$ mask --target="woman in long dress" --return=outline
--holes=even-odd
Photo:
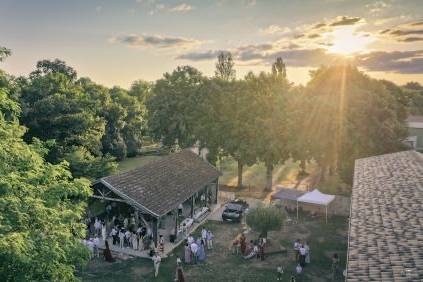
[[[184,250],[184,259],[186,264],[190,264],[191,262],[191,249],[187,242]]]
[[[201,262],[205,261],[206,257],[205,248],[205,244],[204,240],[201,240],[199,247],[198,254],[198,260]]]
[[[137,235],[136,233],[132,233],[131,238],[132,236],[132,246],[134,250],[137,250],[138,248],[138,240]]]
[[[306,251],[305,263],[308,264],[310,263],[310,248],[308,244],[308,242],[306,242],[304,246],[304,247]]]

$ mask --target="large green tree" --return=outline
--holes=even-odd
[[[337,65],[339,66],[323,67],[312,73],[312,78],[307,87],[305,98],[311,101],[308,105],[305,127],[309,135],[311,150],[313,156],[322,168],[322,176],[338,174],[347,182],[352,182],[353,167],[355,159],[368,156],[392,152],[403,148],[402,141],[406,135],[406,129],[404,125],[405,112],[403,106],[391,92],[393,88],[387,87],[387,84],[370,78],[351,65]]]
[[[285,162],[290,156],[289,147],[289,142],[293,137],[289,135],[288,121],[290,117],[288,103],[291,85],[286,78],[286,73],[285,66],[282,59],[278,58],[272,69],[272,73],[261,73],[257,76],[250,74],[245,77],[248,84],[248,91],[252,92],[254,120],[256,139],[254,149],[257,155],[258,159],[264,162],[266,166],[266,184],[265,188],[269,191],[272,187],[273,181],[272,177],[273,173],[273,169],[276,164]]]
[[[85,226],[80,222],[85,211],[85,201],[90,193],[89,182],[85,180],[72,178],[66,162],[55,165],[46,162],[43,157],[47,153],[46,149],[40,141],[34,140],[30,146],[21,139],[26,129],[18,124],[19,106],[8,97],[7,89],[0,88],[0,262],[0,281],[70,281],[75,280],[75,270],[77,266],[83,264],[88,258],[88,250],[79,242],[85,235]]]
[[[57,163],[65,159],[74,160],[78,158],[68,158],[82,149],[86,155],[85,163],[89,163],[89,160],[94,160],[97,164],[103,161],[103,171],[98,171],[92,175],[85,175],[93,178],[99,175],[107,175],[114,169],[113,158],[107,155],[103,156],[101,139],[105,132],[106,124],[105,118],[99,115],[98,106],[100,102],[91,97],[89,92],[84,91],[82,81],[76,81],[76,72],[62,61],[57,60],[53,61],[42,61],[37,64],[37,69],[31,74],[29,79],[20,79],[21,92],[20,99],[23,110],[22,123],[29,128],[24,138],[29,142],[35,137],[44,141],[53,140],[47,157],[50,162]],[[79,167],[82,163],[71,163],[71,168]]]
[[[153,95],[147,100],[148,120],[148,126],[151,136],[155,139],[161,141],[164,146],[171,147],[177,142],[181,148],[192,146],[196,141],[194,134],[194,129],[196,122],[196,113],[200,95],[199,90],[204,82],[204,77],[199,71],[192,67],[188,66],[177,67],[172,73],[165,73],[163,78],[157,81],[153,89]]]

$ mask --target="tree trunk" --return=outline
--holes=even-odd
[[[300,169],[300,173],[301,175],[305,175],[306,173],[306,162],[303,158],[300,162],[300,165],[299,166],[301,170]]]
[[[265,190],[267,191],[271,191],[272,189],[272,183],[273,185],[272,177],[273,169],[273,165],[267,165],[266,168],[266,183]]]
[[[238,185],[237,183],[238,188],[242,188],[242,183],[243,165],[242,161],[238,160]]]

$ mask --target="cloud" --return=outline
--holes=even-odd
[[[200,61],[216,59],[219,53],[223,51],[220,50],[207,50],[209,51],[199,52],[191,52],[177,56],[176,59],[186,60],[193,61]]]
[[[290,32],[292,30],[288,27],[282,27],[278,25],[270,25],[265,28],[259,30],[262,31],[260,32],[267,34],[281,34]]]
[[[395,30],[390,32],[391,35],[401,36],[408,35],[419,35],[423,34],[423,30]]]
[[[366,54],[361,55],[356,57],[356,61],[357,65],[361,66],[370,71],[384,71],[400,73],[405,73],[412,74],[423,73],[423,50],[416,50],[412,51],[394,51],[390,52],[382,51],[377,51]]]
[[[390,5],[392,4],[387,3],[383,1],[376,1],[376,2],[369,4],[368,4],[365,6],[368,10],[369,8],[369,13],[374,14],[378,13],[392,6]]]
[[[423,37],[406,37],[408,38],[401,39],[398,41],[407,42],[414,42],[423,41]]]
[[[338,26],[349,25],[353,25],[359,22],[362,19],[359,17],[355,17],[343,16],[339,16],[341,17],[337,17],[330,25],[331,26]]]
[[[317,23],[319,24],[315,24],[312,28],[313,29],[319,29],[326,26],[326,24],[324,23]]]
[[[246,0],[246,6],[248,7],[252,7],[256,5],[257,4],[256,0]]]
[[[417,21],[419,22],[410,23],[411,26],[418,26],[423,25],[423,21]]]
[[[169,9],[170,12],[179,12],[183,13],[188,12],[194,9],[194,7],[190,5],[185,3],[181,3],[181,4],[175,6]]]
[[[111,38],[109,42],[116,43],[120,43],[125,44],[131,47],[146,47],[169,48],[182,48],[186,49],[194,47],[199,45],[203,43],[202,41],[194,39],[181,37],[176,37],[157,35],[148,35],[144,34],[144,35],[130,34]]]

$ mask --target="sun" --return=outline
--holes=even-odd
[[[363,33],[357,32],[354,27],[340,27],[330,33],[329,38],[333,40],[331,41],[332,45],[328,47],[328,51],[346,56],[354,56],[354,54],[364,52],[368,50],[367,48],[369,44],[373,42],[374,38],[370,36]]]

